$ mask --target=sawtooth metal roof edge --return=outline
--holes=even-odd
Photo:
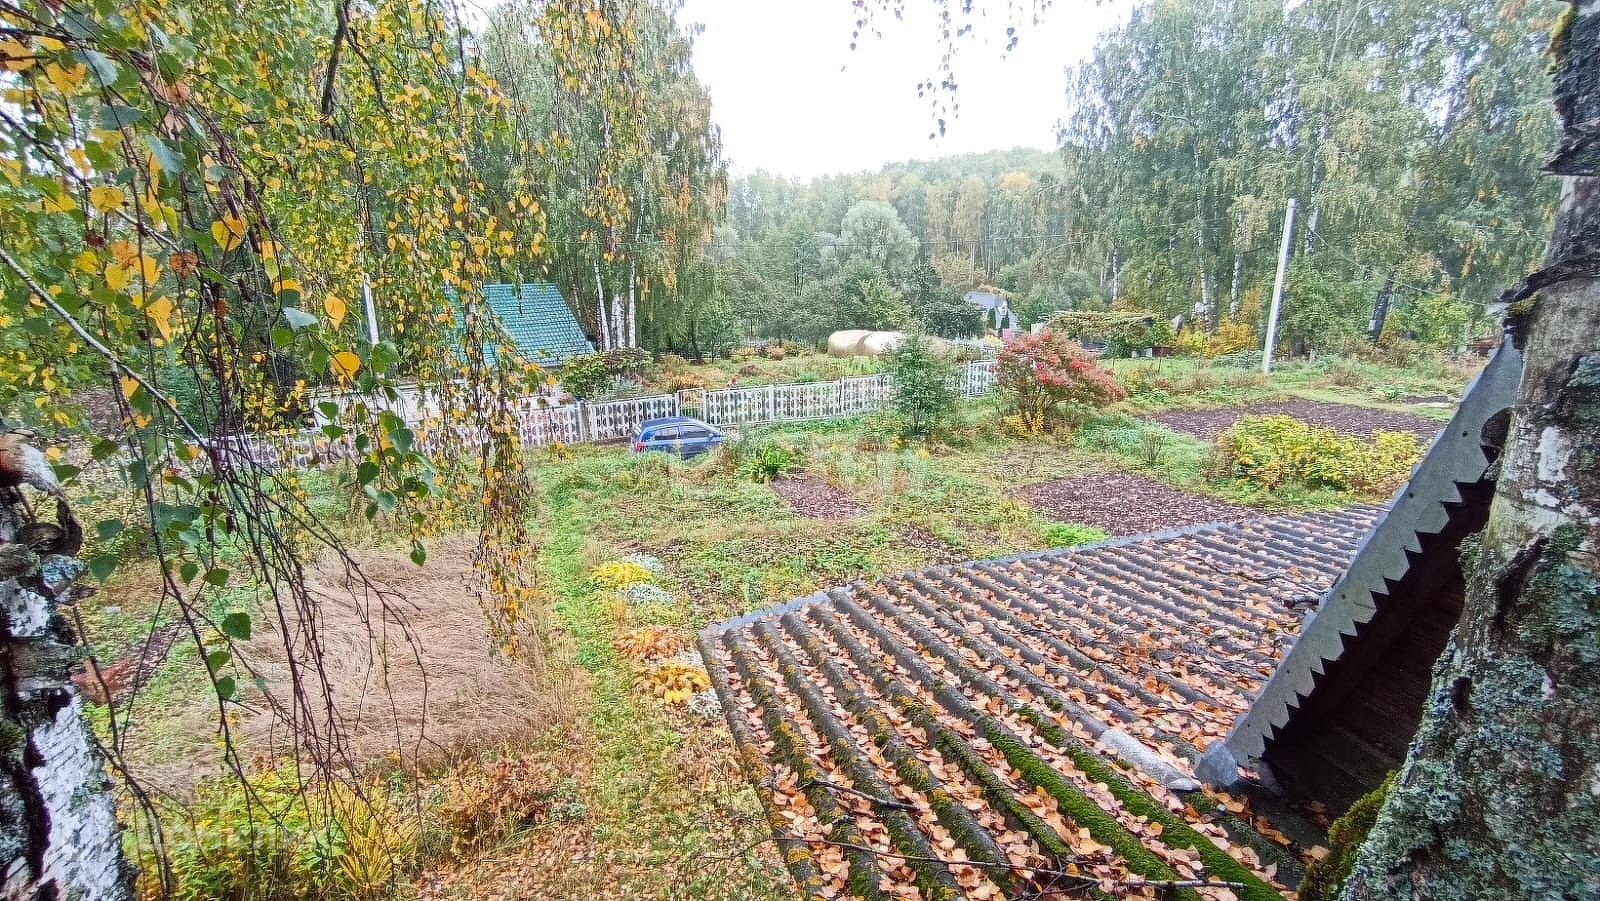
[[[1195,770],[1198,777],[1210,785],[1227,786],[1239,781],[1241,767],[1253,765],[1264,751],[1268,740],[1287,724],[1316,688],[1316,677],[1347,651],[1347,640],[1375,615],[1380,598],[1387,598],[1391,584],[1399,582],[1412,565],[1409,555],[1422,552],[1418,535],[1440,533],[1451,516],[1447,505],[1462,501],[1458,486],[1480,482],[1491,464],[1482,447],[1484,427],[1494,415],[1515,405],[1522,369],[1522,355],[1508,336],[1483,370],[1468,388],[1456,413],[1390,503],[1390,509],[1363,542],[1346,572],[1331,586],[1308,618],[1294,643],[1256,699],[1222,741],[1212,744]]]

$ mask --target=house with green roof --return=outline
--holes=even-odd
[[[560,363],[569,358],[594,352],[594,347],[587,338],[559,290],[551,283],[525,283],[518,285],[502,283],[485,285],[482,290],[484,298],[521,356],[528,361],[547,366]],[[489,359],[494,359],[494,348],[486,345],[485,352]]]

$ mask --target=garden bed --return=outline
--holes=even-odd
[[[1175,431],[1189,434],[1212,442],[1239,418],[1248,415],[1285,415],[1350,436],[1369,437],[1377,430],[1410,431],[1426,441],[1432,439],[1443,427],[1444,423],[1426,417],[1380,409],[1300,399],[1293,399],[1241,407],[1203,410],[1173,410],[1148,417]]]
[[[853,519],[863,515],[866,511],[858,502],[843,492],[817,479],[805,478],[785,478],[774,480],[771,484],[772,490],[798,514],[816,519],[833,520]]]
[[[1243,520],[1261,515],[1258,511],[1212,498],[1183,492],[1145,477],[1118,473],[1100,474],[1041,482],[1019,492],[1035,509],[1055,520],[1099,527],[1116,536],[1127,536],[1210,522]]]

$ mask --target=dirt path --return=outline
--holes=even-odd
[[[1094,475],[1048,481],[1030,486],[1019,493],[1036,509],[1058,521],[1097,526],[1116,536],[1127,536],[1209,522],[1242,520],[1263,515],[1258,511],[1205,496],[1186,493],[1144,477],[1119,473],[1103,473]]]
[[[1148,417],[1176,431],[1189,434],[1212,442],[1239,417],[1247,415],[1287,415],[1315,425],[1331,428],[1343,435],[1370,437],[1375,430],[1408,431],[1427,441],[1444,428],[1444,423],[1421,416],[1372,408],[1302,399],[1292,399],[1243,407],[1205,410],[1173,410]]]

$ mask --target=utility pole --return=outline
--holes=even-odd
[[[1263,348],[1262,373],[1270,374],[1273,353],[1290,249],[1297,202],[1295,198],[1290,198],[1287,204],[1277,269]]]

